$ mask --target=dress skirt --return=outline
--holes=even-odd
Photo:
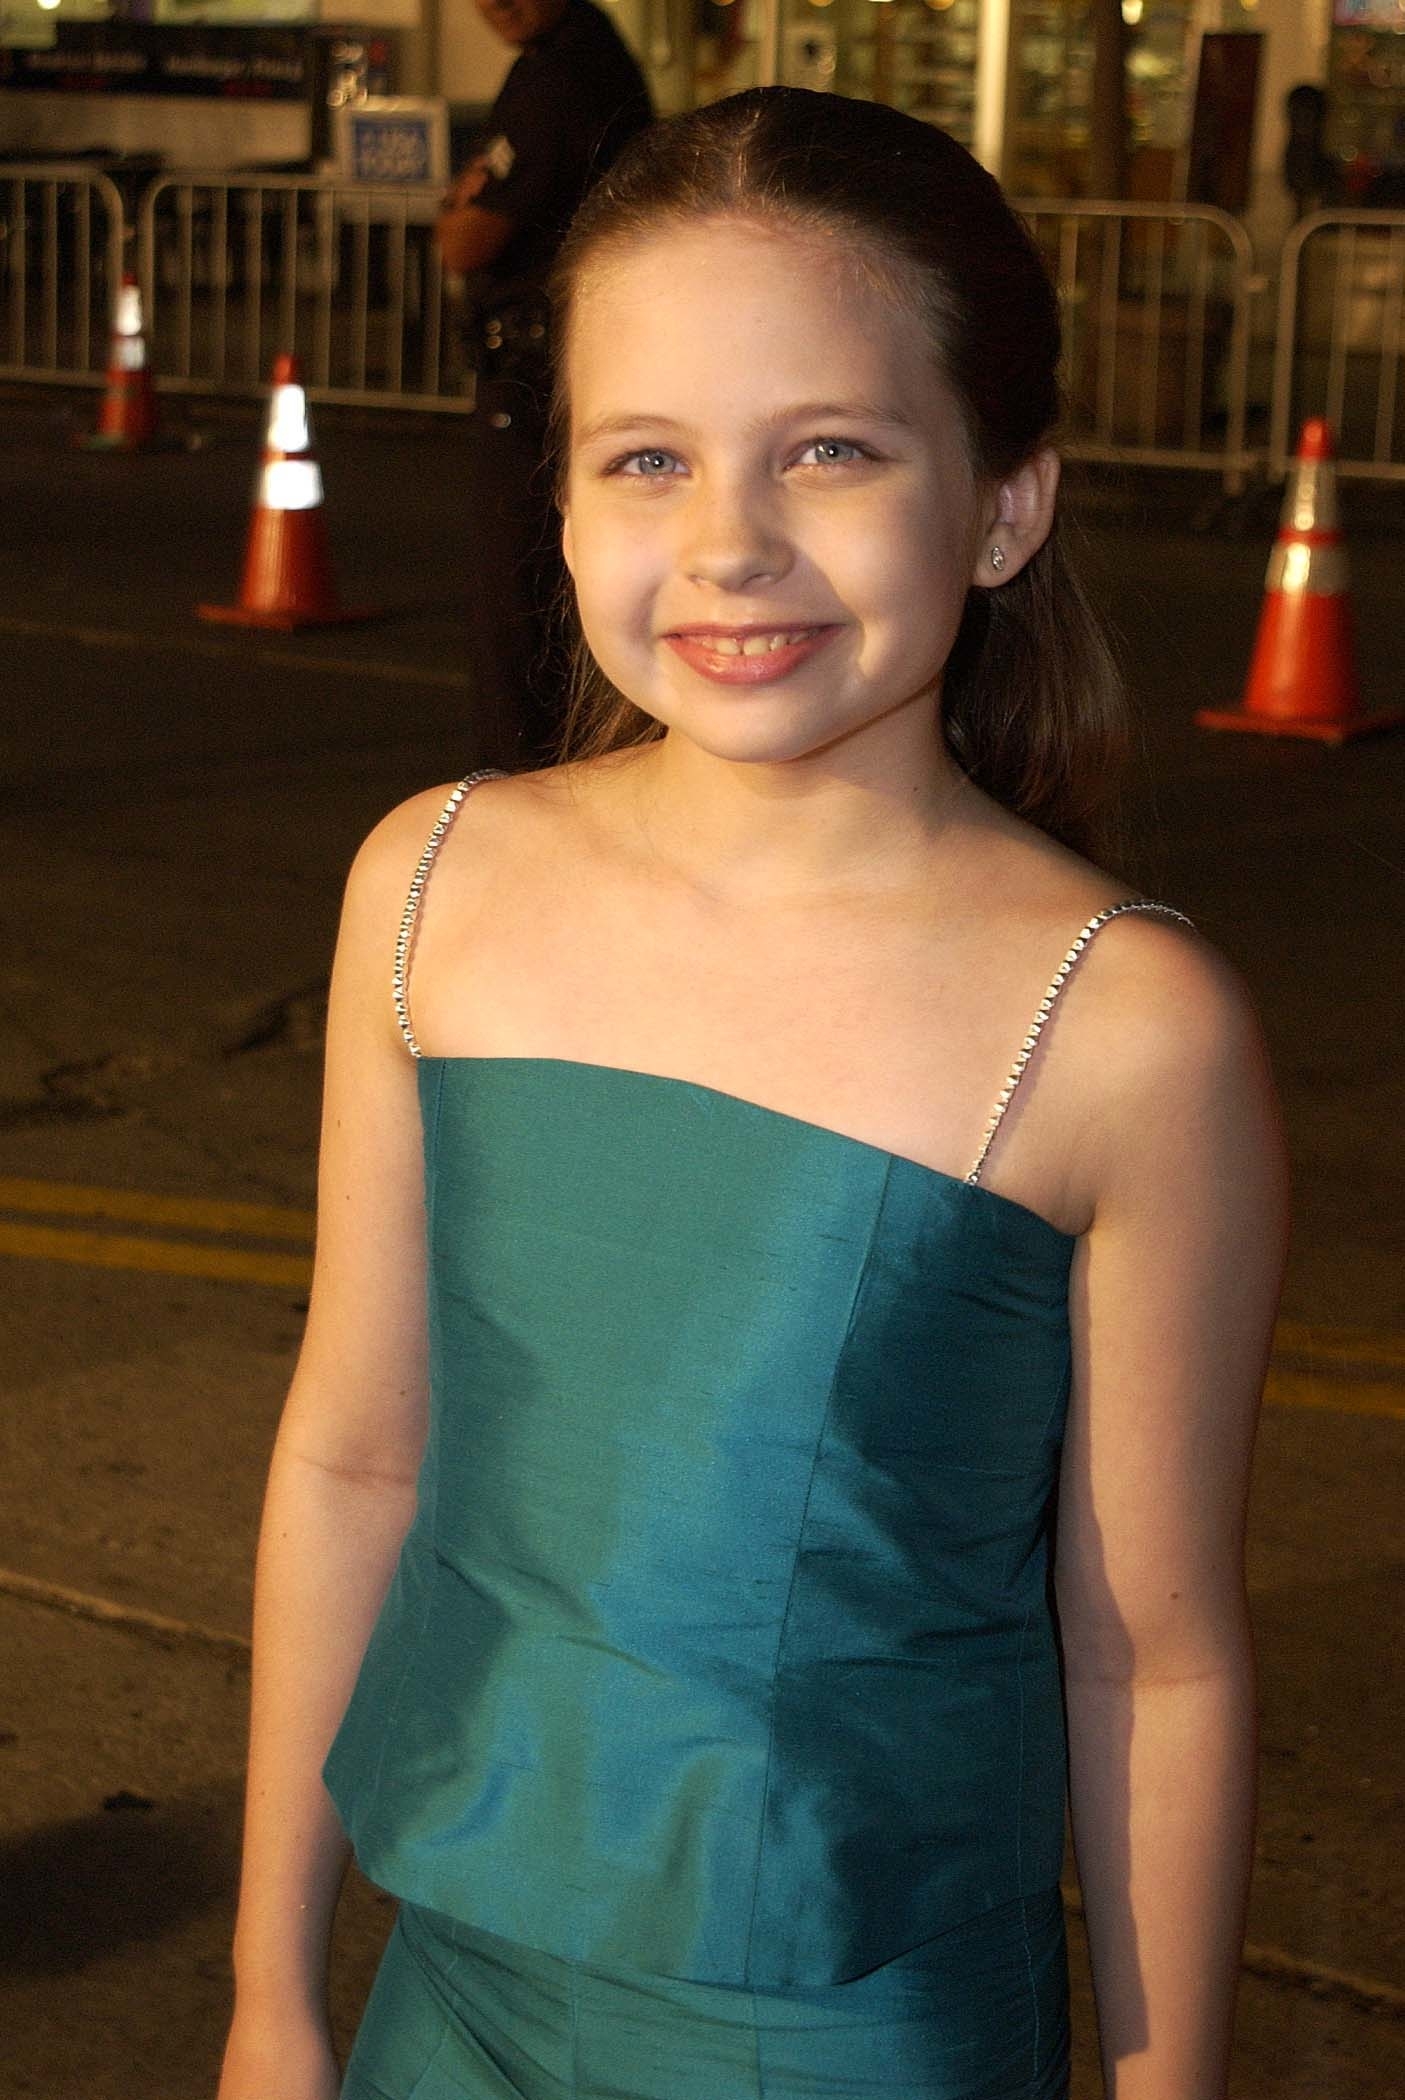
[[[869,2100],[1067,2100],[1069,2072],[1068,1980],[1063,1905],[1058,1886],[980,1914],[855,1981],[778,1992],[704,1984],[583,1966],[519,1946],[425,1909],[403,1906],[380,1967],[345,2076],[341,2100]]]

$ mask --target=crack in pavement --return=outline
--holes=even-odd
[[[135,1047],[84,1060],[60,1062],[39,1072],[33,1093],[0,1102],[0,1132],[116,1118],[129,1110],[131,1093],[176,1071],[233,1060],[267,1050],[286,1050],[298,1055],[320,1053],[324,1037],[328,994],[328,979],[321,978],[258,1006],[246,1021],[209,1045],[181,1050],[166,1044]]]

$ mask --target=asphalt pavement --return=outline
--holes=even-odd
[[[16,390],[0,397],[0,1377],[0,2100],[209,2100],[225,2015],[245,1708],[251,1555],[262,1476],[305,1305],[323,997],[341,884],[357,840],[402,795],[465,772],[484,755],[461,645],[474,545],[451,421],[343,413],[318,418],[333,542],[345,598],[384,609],[376,621],[288,639],[200,626],[193,606],[234,590],[259,439],[254,410],[191,407],[176,418],[192,445],[133,461],[74,450],[91,398]],[[1235,698],[1243,682],[1272,532],[1272,504],[1245,502],[1205,529],[1206,485],[1191,476],[1111,471],[1070,475],[1069,509],[1089,576],[1123,643],[1140,719],[1126,878],[1187,910],[1244,972],[1264,1012],[1291,1131],[1298,1216],[1278,1352],[1259,1432],[1249,1564],[1261,1671],[1261,1815],[1232,2100],[1405,2100],[1405,1890],[1394,1867],[1405,1787],[1398,1632],[1405,1603],[1405,1148],[1401,1040],[1405,903],[1405,734],[1329,749],[1196,731],[1194,707]],[[1375,706],[1400,703],[1405,619],[1405,491],[1346,490],[1364,691]],[[342,2035],[351,2031],[390,1913],[377,1892],[353,1881],[339,1922],[335,2000]],[[1068,1861],[1078,2100],[1101,2093],[1073,1860]]]

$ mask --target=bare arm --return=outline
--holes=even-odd
[[[1214,958],[1166,928],[1142,927],[1135,961],[1099,1019],[1123,1082],[1089,1145],[1095,1221],[1080,1246],[1074,1282],[1075,1379],[1060,1488],[1056,1580],[1068,1705],[1072,1824],[1091,1952],[1105,2090],[1110,2100],[1225,2100],[1253,1848],[1256,1744],[1255,1675],[1243,1565],[1244,1527],[1257,1411],[1278,1294],[1286,1226],[1286,1174],[1273,1094],[1258,1029],[1237,984]]]
[[[431,794],[392,814],[362,849],[348,886],[329,1009],[316,1260],[306,1334],[277,1437],[261,1529],[255,1591],[252,1723],[241,1892],[235,1938],[236,2004],[219,2100],[331,2100],[338,2089],[325,2016],[328,1942],[348,1850],[320,1776],[414,1509],[415,1483],[426,1423],[421,1150],[413,1065],[395,1028],[389,994],[389,955],[410,872],[442,799]]]
[[[464,169],[445,196],[436,222],[435,236],[444,269],[466,274],[488,267],[505,248],[514,230],[514,220],[475,202],[488,179],[489,171],[483,160],[475,159]]]

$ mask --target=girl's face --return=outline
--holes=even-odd
[[[915,731],[931,745],[935,693],[997,511],[997,493],[978,484],[965,455],[959,412],[917,320],[864,280],[847,248],[742,221],[704,221],[597,259],[578,293],[567,355],[571,426],[563,540],[587,640],[606,677],[640,708],[720,757],[776,761],[810,754],[905,709]]]

